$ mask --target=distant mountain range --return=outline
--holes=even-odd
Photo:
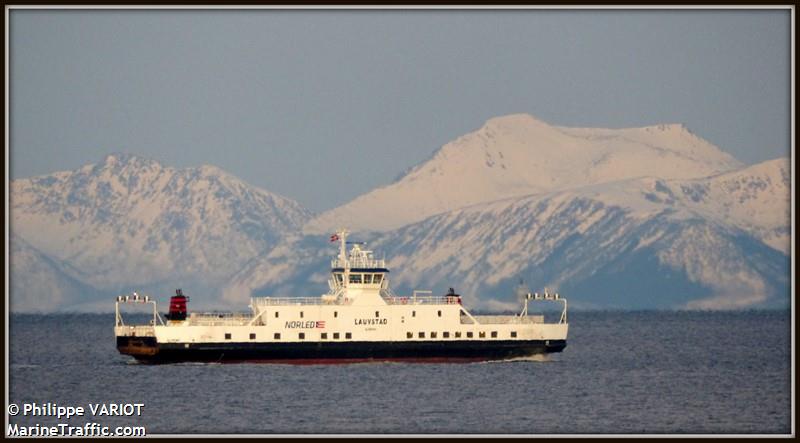
[[[43,267],[41,257],[70,267],[60,266],[61,272],[74,280],[107,294],[136,289],[156,292],[163,296],[167,288],[183,286],[211,302],[231,275],[237,272],[253,257],[278,245],[290,233],[298,231],[310,215],[299,203],[249,185],[213,166],[183,169],[166,168],[156,162],[127,154],[114,154],[106,157],[102,163],[86,166],[78,170],[13,181],[10,188],[11,229],[15,237],[24,240],[27,260]],[[27,300],[38,298],[41,292],[37,285],[60,286],[52,272],[46,278],[16,289],[11,305],[37,305]],[[32,268],[18,263],[12,281]],[[18,258],[11,253],[12,264]]]
[[[789,300],[790,174],[788,158],[747,166],[677,124],[618,130],[555,127],[524,114],[490,119],[483,127],[448,144],[394,182],[365,194],[339,207],[314,216],[296,202],[245,183],[212,165],[178,170],[135,156],[118,153],[80,169],[13,181],[10,190],[11,224],[11,307],[13,311],[109,310],[113,294],[134,289],[165,299],[173,288],[183,287],[197,308],[243,308],[251,295],[318,295],[326,290],[327,267],[334,250],[326,238],[336,227],[345,226],[380,255],[385,253],[391,267],[391,282],[396,293],[428,288],[440,293],[454,286],[470,305],[489,310],[517,309],[514,292],[521,279],[535,291],[545,286],[563,293],[576,308],[711,308],[786,307]]]

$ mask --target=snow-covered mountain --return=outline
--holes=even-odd
[[[353,229],[386,231],[425,219],[430,216],[477,203],[645,176],[667,179],[704,177],[741,168],[742,164],[728,154],[679,125],[662,125],[628,129],[571,128],[552,126],[525,113],[490,119],[484,126],[445,145],[427,161],[413,168],[396,182],[364,194],[346,204],[323,213],[312,219],[304,229],[306,233],[315,234],[331,231],[341,226],[348,226]]]
[[[567,295],[572,306],[588,308],[723,308],[785,306],[788,301],[790,234],[790,167],[787,158],[746,166],[677,124],[628,129],[595,129],[554,127],[525,114],[490,119],[483,127],[448,144],[393,183],[313,218],[298,203],[252,186],[212,166],[175,169],[133,155],[113,154],[94,166],[13,181],[10,188],[12,310],[110,309],[108,299],[120,291],[137,290],[164,299],[177,286],[192,296],[193,309],[243,308],[251,295],[318,295],[327,290],[328,263],[337,248],[327,240],[334,227],[344,226],[390,262],[392,287],[400,294],[423,288],[443,293],[452,285],[473,306],[485,309],[515,309],[514,291],[521,277],[534,290],[547,287]]]
[[[132,287],[157,289],[183,285],[202,297],[217,297],[219,285],[236,272],[252,257],[272,248],[286,233],[297,231],[310,214],[296,202],[249,185],[213,166],[179,169],[165,167],[154,161],[126,154],[108,155],[100,164],[84,166],[80,169],[13,181],[10,189],[11,231],[35,250],[55,261],[68,263],[73,271],[69,277],[96,288],[111,291]],[[17,294],[21,301],[27,294]]]
[[[715,221],[739,228],[753,235],[768,245],[788,255],[790,251],[790,169],[789,160],[784,158],[764,162],[745,168],[711,177],[693,180],[665,182],[670,191],[666,198],[677,198],[680,203],[695,212]]]
[[[429,289],[443,293],[450,286],[457,287],[470,303],[491,309],[516,307],[513,291],[520,278],[537,288],[546,286],[568,295],[575,306],[609,308],[731,308],[761,306],[783,306],[788,301],[789,195],[788,161],[774,160],[725,174],[697,180],[667,180],[645,177],[482,203],[442,213],[392,231],[359,234],[375,250],[386,254],[392,269],[391,280],[396,290],[406,293],[414,289]],[[261,260],[255,260],[237,275],[226,290],[228,299],[246,298],[253,290],[257,293],[291,292],[301,290],[293,282],[314,283],[323,291],[327,256],[335,253],[332,247],[324,255],[298,251],[323,247],[325,238],[317,236],[290,242]],[[769,215],[753,215],[769,209]]]
[[[101,293],[94,288],[72,277],[77,271],[68,264],[49,257],[37,250],[18,236],[12,235],[9,243],[10,271],[12,277],[9,282],[11,295],[10,305],[11,311],[38,312],[51,312],[57,307],[68,307],[75,310],[84,309],[89,305],[101,298]],[[107,296],[103,301],[107,303]]]

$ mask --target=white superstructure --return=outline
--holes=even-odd
[[[535,345],[544,352],[558,352],[565,346],[568,328],[566,313],[568,303],[557,294],[527,294],[521,314],[502,316],[473,316],[461,305],[461,297],[452,290],[444,296],[433,296],[430,291],[414,291],[411,295],[398,296],[390,290],[386,261],[374,258],[373,253],[355,242],[347,252],[347,230],[342,229],[330,238],[340,242],[339,254],[331,263],[331,273],[328,292],[318,297],[255,297],[251,299],[250,312],[225,314],[191,313],[183,319],[164,321],[158,313],[154,302],[144,297],[118,297],[115,332],[121,352],[143,358],[165,353],[177,359],[176,352],[181,349],[211,351],[234,354],[249,350],[246,359],[270,359],[270,355],[282,355],[308,343],[342,343],[330,349],[346,348],[346,343],[360,344],[346,351],[356,358],[369,358],[369,349],[377,344],[387,344],[388,348],[411,349],[424,342],[428,348],[432,344],[460,343],[454,349],[474,343],[502,342],[506,347],[515,343]],[[119,304],[124,301],[153,303],[152,325],[138,326],[126,325],[119,310]],[[558,323],[545,323],[542,315],[528,315],[528,300],[550,300],[563,303],[563,309]],[[150,341],[137,339],[155,338],[155,349]],[[308,358],[337,358],[313,355]]]

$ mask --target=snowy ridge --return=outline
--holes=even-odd
[[[253,295],[312,296],[325,292],[329,261],[337,248],[328,242],[329,226],[348,226],[354,237],[388,259],[394,292],[409,294],[412,289],[430,289],[439,294],[454,286],[469,304],[485,309],[518,309],[514,291],[521,277],[531,289],[551,288],[569,296],[571,306],[586,308],[702,308],[785,307],[789,299],[790,167],[787,159],[776,159],[747,167],[678,124],[626,129],[567,128],[549,125],[527,115],[512,115],[489,120],[483,127],[444,146],[429,160],[410,169],[401,179],[314,218],[297,202],[249,185],[214,166],[178,169],[129,154],[112,154],[96,165],[13,181],[10,188],[11,268],[12,310],[39,311],[43,303],[56,310],[109,310],[108,297],[133,289],[164,299],[176,287],[191,295],[195,309],[242,309]]]
[[[788,257],[783,253],[789,238],[771,236],[770,226],[788,227],[788,183],[785,179],[785,160],[775,160],[702,180],[665,180],[647,177],[481,203],[440,214],[392,231],[357,234],[368,241],[370,249],[385,252],[392,270],[390,278],[398,292],[424,288],[442,292],[455,285],[470,303],[489,308],[517,306],[511,294],[519,277],[538,288],[546,286],[570,294],[577,307],[702,308],[727,309],[758,306],[783,306],[788,290]],[[327,257],[308,253],[303,261],[293,262],[289,255],[271,255],[268,261],[255,261],[232,280],[227,293],[231,299],[245,298],[253,289],[264,293],[289,286],[296,277],[286,274],[295,268],[304,276],[325,269]],[[693,190],[706,185],[710,195],[718,190],[727,196],[714,202],[728,212],[715,214],[716,206],[706,209]],[[748,215],[761,206],[771,208],[772,214],[761,223]],[[308,248],[324,248],[324,236],[307,236]],[[303,247],[298,241],[286,246],[285,251]],[[760,195],[776,197],[773,202]],[[727,214],[740,214],[739,220]]]
[[[80,169],[13,181],[10,194],[11,230],[35,248],[53,259],[70,263],[82,275],[72,276],[94,287],[111,290],[152,282],[181,280],[195,282],[199,292],[212,296],[215,288],[251,257],[271,248],[286,233],[295,231],[308,219],[308,212],[296,202],[251,186],[213,166],[179,169],[165,167],[154,161],[124,154],[108,155],[100,164],[84,166]]]
[[[506,198],[645,176],[667,179],[699,178],[737,169],[743,166],[737,160],[679,125],[666,125],[629,129],[602,129],[553,127],[525,113],[490,119],[484,126],[445,145],[428,161],[414,168],[400,180],[365,194],[344,205],[321,214],[310,221],[303,230],[309,234],[327,232],[344,225],[363,230],[391,230],[433,215],[473,204]]]
[[[772,247],[788,255],[790,250],[790,177],[789,160],[784,158],[767,161],[750,167],[704,179],[667,183],[674,196],[679,199],[683,205],[707,217],[739,228],[751,233]]]

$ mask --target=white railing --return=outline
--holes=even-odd
[[[188,319],[190,325],[206,326],[239,325],[245,325],[249,323],[253,320],[253,315],[248,313],[191,313]]]
[[[333,259],[331,262],[331,268],[345,268],[348,263],[350,268],[386,268],[385,260],[381,259],[381,260],[369,258],[357,257],[351,257],[350,259],[345,261],[338,259]]]
[[[155,330],[153,326],[141,325],[132,325],[128,326],[116,326],[116,335],[123,336],[153,337],[155,336]]]
[[[388,304],[459,304],[459,297],[451,296],[421,296],[401,297],[393,296],[384,298]]]
[[[527,315],[523,316],[501,315],[475,315],[474,318],[479,324],[521,324],[544,323],[544,315]]]
[[[251,304],[253,307],[260,306],[291,305],[315,305],[334,304],[335,300],[324,300],[320,297],[255,297],[251,299]]]

